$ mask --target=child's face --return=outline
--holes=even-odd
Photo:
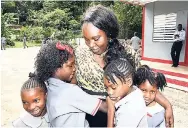
[[[128,82],[124,83],[121,82],[118,78],[114,76],[114,78],[117,84],[113,84],[112,82],[107,79],[109,78],[104,77],[104,83],[107,89],[107,92],[111,100],[114,100],[112,101],[117,102],[125,96],[126,96],[129,91],[131,85],[132,85],[128,79]],[[132,80],[131,81],[132,83]]]
[[[70,56],[66,63],[65,62],[61,68],[59,68],[59,75],[58,75],[60,79],[64,81],[69,82],[71,81],[75,73],[75,58],[73,55],[71,58]]]
[[[152,104],[155,98],[156,94],[158,90],[156,85],[154,85],[152,86],[147,79],[145,82],[140,85],[139,86],[140,89],[142,90],[144,97],[145,102],[147,106],[149,105],[153,105]]]
[[[35,117],[43,116],[46,112],[46,94],[43,89],[42,89],[38,87],[37,88],[31,89],[26,89],[21,91],[21,96],[23,107],[26,111]]]

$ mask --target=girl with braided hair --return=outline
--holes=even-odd
[[[99,5],[88,8],[83,16],[82,21],[82,32],[85,43],[77,47],[75,51],[77,65],[76,76],[78,84],[84,91],[91,95],[94,95],[104,99],[106,99],[107,91],[104,85],[103,76],[104,72],[103,68],[109,63],[113,60],[122,57],[126,58],[132,66],[135,71],[140,65],[139,59],[138,55],[134,51],[134,50],[127,46],[122,46],[118,39],[119,27],[117,19],[113,11],[101,5]],[[167,122],[166,120],[168,126],[173,126],[173,116],[171,104],[169,102],[161,93],[156,93],[157,96],[155,100],[165,108],[166,112],[165,117],[166,115]],[[107,114],[98,112],[95,117],[87,116],[91,127],[106,127],[107,120]]]
[[[42,82],[37,78],[35,74],[31,73],[29,75],[30,78],[26,81],[25,82],[21,88],[21,98],[23,106],[23,108],[27,111],[19,117],[19,118],[14,121],[13,122],[13,127],[21,127],[19,128],[25,127],[32,128],[45,127],[49,127],[50,125],[47,113],[46,107],[46,103],[47,89],[44,82]]]
[[[139,127],[146,128],[148,127],[147,120],[146,106],[143,97],[142,92],[137,87],[133,85],[134,70],[130,63],[125,59],[124,58],[120,58],[120,59],[113,60],[105,67],[104,72],[104,83],[107,89],[108,95],[107,101],[108,105],[108,127],[114,127],[112,126],[119,127],[130,127],[134,128]]]
[[[159,90],[161,90],[162,91],[167,84],[166,81],[165,76],[161,73],[157,72],[153,72],[147,65],[144,65],[137,69],[136,73],[135,71],[134,81],[135,85],[136,85],[140,88],[143,93],[144,99],[147,107],[147,111],[148,125],[150,127],[165,127],[165,121],[164,112],[165,114],[164,108],[155,101],[156,95]]]

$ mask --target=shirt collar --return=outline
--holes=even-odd
[[[35,117],[30,114],[27,112],[24,113],[24,114],[20,116],[20,118],[23,122],[25,124],[28,126],[32,127],[36,127],[36,128],[40,126],[41,126],[42,122],[42,119],[45,118],[46,122],[49,123],[49,121],[47,113],[42,117]]]
[[[152,115],[153,115],[164,110],[164,108],[156,102],[157,103],[153,106],[149,107],[147,107],[147,112]]]
[[[115,108],[118,109],[118,107],[119,107],[124,104],[128,103],[130,101],[137,95],[137,91],[139,91],[137,87],[135,86],[132,87],[136,89],[135,90],[123,98],[115,104]]]
[[[184,30],[183,29],[179,31],[177,29],[177,32],[183,32]]]
[[[52,86],[60,87],[63,88],[61,87],[65,88],[70,87],[70,84],[63,81],[59,79],[55,78],[52,78],[52,77],[47,80],[47,85],[48,87]],[[63,87],[62,85],[63,83]],[[50,83],[50,86],[49,85]]]
[[[48,124],[49,123],[50,123],[47,112],[42,118],[44,118]]]

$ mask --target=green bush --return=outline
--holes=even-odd
[[[56,31],[55,36],[54,34],[55,38],[55,39],[60,40],[65,40],[65,30],[64,32],[62,31]]]
[[[41,40],[35,40],[35,43],[40,44],[41,44]]]
[[[22,30],[21,28],[19,39],[20,41],[23,40],[24,33],[26,36],[27,40],[41,40],[43,37],[43,28],[42,27],[38,27],[26,26],[27,27],[22,27]]]
[[[15,43],[9,39],[6,40],[6,45],[13,46],[15,46]]]
[[[54,29],[51,27],[45,27],[44,29],[43,27],[42,33],[45,39],[46,38],[47,38],[51,36],[55,30],[56,29]]]

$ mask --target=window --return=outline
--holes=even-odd
[[[158,15],[154,16],[154,22],[153,37],[153,42],[173,42],[174,36],[174,34],[176,30],[176,20],[177,14],[175,13],[172,13],[168,14]]]

